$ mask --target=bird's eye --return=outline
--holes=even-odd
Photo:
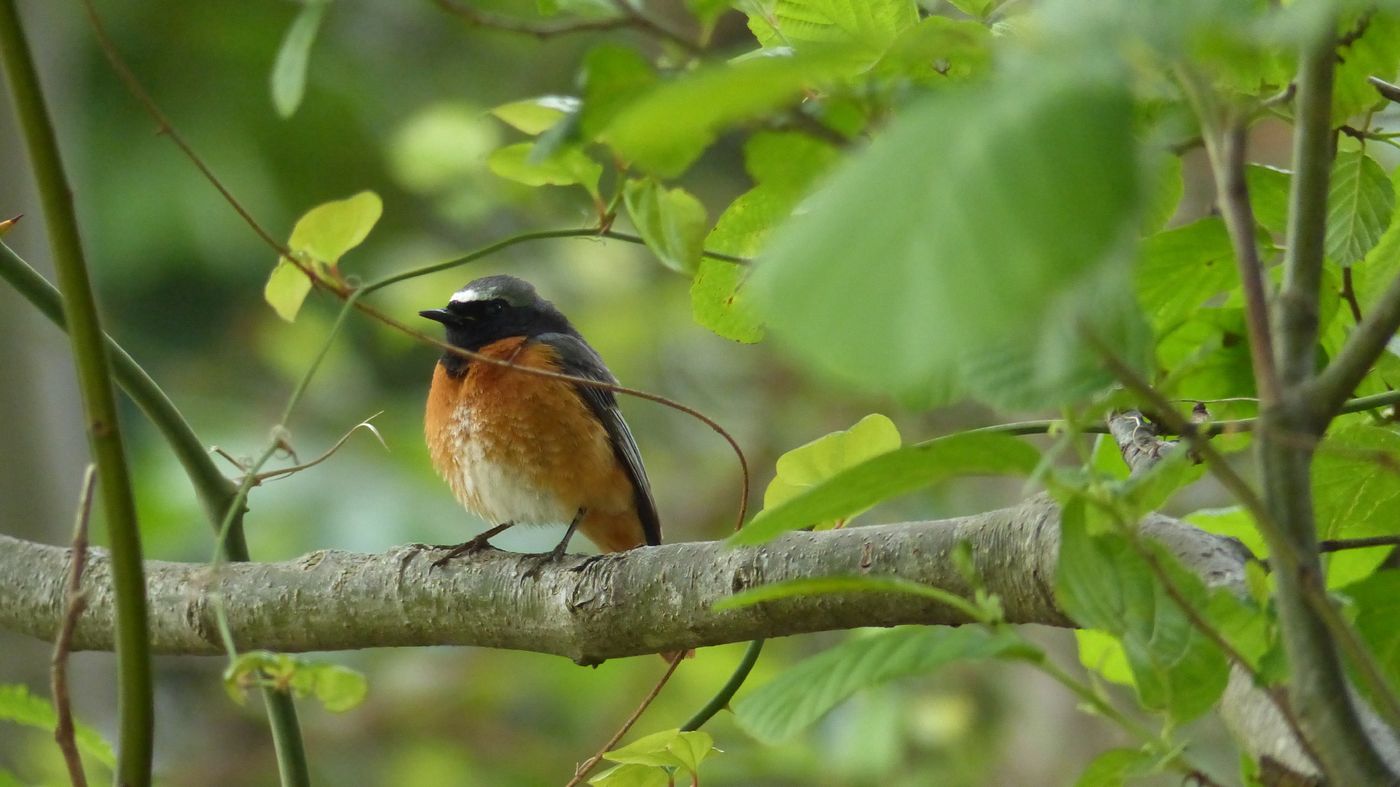
[[[488,317],[496,316],[502,313],[504,309],[504,304],[498,300],[493,300],[485,303],[483,309],[484,315]]]

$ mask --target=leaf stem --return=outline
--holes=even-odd
[[[53,128],[14,0],[0,0],[0,55],[41,198],[55,267],[63,296],[90,447],[97,469],[112,554],[112,574],[118,614],[118,700],[120,723],[117,780],[132,787],[150,784],[154,727],[153,696],[144,577],[139,528],[101,325],[82,247],[74,208]]]
[[[748,678],[760,655],[765,639],[757,639],[750,641],[742,658],[729,679],[714,696],[681,727],[681,731],[693,731],[699,729],[720,711],[727,707],[729,703]]]

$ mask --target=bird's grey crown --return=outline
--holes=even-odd
[[[481,302],[499,299],[514,307],[526,307],[537,303],[539,296],[531,284],[518,278],[503,274],[484,277],[470,282],[451,296],[449,303],[460,303]]]

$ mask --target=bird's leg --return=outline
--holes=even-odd
[[[448,554],[434,561],[429,569],[439,568],[456,558],[467,554],[471,554],[491,547],[489,539],[512,527],[515,522],[506,522],[497,525],[487,530],[468,541],[454,546],[437,548],[449,548]]]
[[[588,511],[585,507],[580,507],[568,527],[562,539],[551,551],[530,556],[534,565],[525,572],[524,577],[537,576],[545,563],[557,562],[563,558],[566,553],[568,545]]]

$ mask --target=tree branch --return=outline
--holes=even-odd
[[[1400,329],[1400,277],[1396,277],[1371,307],[1332,362],[1305,388],[1303,395],[1314,412],[1313,417],[1325,422],[1340,410],[1343,404],[1370,370],[1381,353],[1385,352],[1387,343]]]

